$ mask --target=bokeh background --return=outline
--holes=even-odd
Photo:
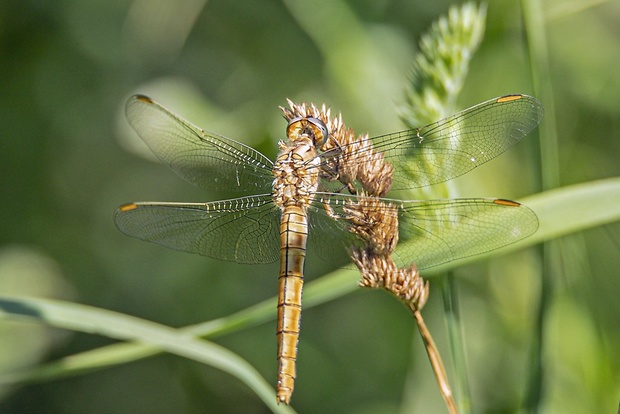
[[[193,0],[170,2],[163,0],[73,0],[49,1],[0,1],[0,294],[36,295],[66,299],[179,327],[227,315],[274,296],[277,289],[277,265],[243,266],[177,252],[126,237],[116,230],[111,217],[117,205],[130,201],[205,201],[226,197],[196,189],[147,156],[123,118],[123,104],[132,93],[145,93],[202,127],[246,143],[273,158],[286,126],[277,107],[287,98],[327,103],[358,131],[375,135],[403,129],[398,114],[419,37],[455,2],[394,0],[297,2],[293,1]],[[385,293],[361,291],[304,311],[294,407],[301,412],[441,412],[445,409],[415,326],[405,309]],[[543,412],[615,412],[620,396],[620,253],[620,225],[614,223],[560,239],[564,260],[557,263],[545,326]],[[620,175],[620,2],[551,0],[543,3],[551,76],[543,81],[553,89],[559,144],[561,186]],[[517,412],[524,401],[530,372],[529,359],[540,289],[540,252],[533,249],[456,269],[474,412]],[[83,375],[43,383],[2,388],[0,413],[268,412],[260,400],[240,381],[215,369],[170,355],[159,356]],[[489,4],[485,37],[474,59],[458,105],[460,109],[506,93],[534,93],[519,1],[497,0]],[[454,183],[462,196],[489,196],[518,199],[541,190],[537,139],[535,133],[513,150]],[[0,325],[0,367],[4,372],[42,363],[114,342],[98,336],[6,323]],[[275,321],[216,339],[252,363],[269,382],[275,382]],[[433,295],[423,313],[452,373],[440,295]],[[334,269],[311,255],[306,268],[308,281],[314,280]]]

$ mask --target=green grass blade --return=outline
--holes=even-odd
[[[171,353],[201,362],[226,372],[240,379],[258,395],[273,412],[288,413],[293,412],[289,407],[277,404],[274,391],[270,386],[250,364],[234,353],[220,346],[202,339],[197,339],[172,328],[124,314],[78,304],[38,298],[0,298],[0,317],[6,319],[20,319],[33,320],[59,328],[101,335],[125,341],[133,341],[158,347]]]

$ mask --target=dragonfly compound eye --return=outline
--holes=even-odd
[[[308,126],[312,129],[314,136],[315,143],[319,146],[323,145],[327,139],[329,134],[328,128],[324,122],[317,118],[310,117],[307,118],[308,122]]]
[[[310,137],[317,146],[322,146],[328,136],[328,129],[324,122],[316,118],[310,117],[299,117],[291,119],[287,127],[287,137],[292,140],[298,139],[303,136]]]

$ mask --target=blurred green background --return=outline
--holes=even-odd
[[[398,116],[419,36],[455,2],[371,1],[264,1],[66,0],[53,2],[29,1],[0,2],[0,295],[20,294],[62,298],[180,327],[230,314],[276,295],[277,265],[243,266],[173,251],[123,236],[112,223],[112,213],[119,204],[131,201],[204,201],[227,197],[193,188],[164,166],[148,158],[124,119],[122,107],[132,93],[145,93],[201,127],[249,144],[273,159],[286,127],[278,109],[288,98],[329,104],[354,130],[375,135],[403,129]],[[446,412],[414,323],[402,306],[384,293],[361,290],[304,312],[299,350],[298,380],[292,406],[301,412],[368,413],[407,412]],[[543,412],[615,412],[620,396],[620,253],[620,224],[614,223],[560,239],[563,254],[555,269],[545,325]],[[553,89],[559,144],[561,186],[620,175],[620,2],[544,1],[551,76],[542,80]],[[474,412],[517,412],[524,401],[530,371],[529,356],[540,289],[540,257],[535,248],[458,269],[455,273],[460,291],[465,342]],[[173,356],[163,355],[75,377],[1,389],[0,413],[269,412],[262,402],[240,381],[218,370]],[[519,2],[498,0],[488,6],[487,29],[458,103],[460,109],[508,92],[534,94]],[[514,149],[455,182],[460,195],[518,198],[541,191],[536,133]],[[0,369],[7,372],[112,343],[110,339],[14,323],[1,324]],[[275,383],[275,321],[216,339],[248,360],[270,382]],[[441,300],[431,279],[431,298],[423,313],[452,373]],[[312,255],[306,266],[307,280],[314,280],[334,269]]]

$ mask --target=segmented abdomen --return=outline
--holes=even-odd
[[[296,373],[296,362],[301,312],[301,301],[303,282],[303,270],[306,253],[307,234],[308,230],[307,215],[302,207],[294,205],[284,207],[281,219],[280,230],[280,259],[277,336],[278,346],[278,366],[277,397],[278,401],[288,404],[292,395]]]

